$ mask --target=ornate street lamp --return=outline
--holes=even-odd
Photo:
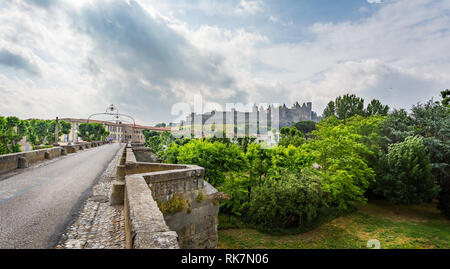
[[[89,123],[90,119],[93,117],[100,115],[109,115],[113,116],[113,120],[106,120],[114,122],[120,127],[122,123],[122,121],[129,122],[129,121],[121,119],[121,117],[125,117],[131,119],[133,124],[132,129],[131,143],[132,142],[134,142],[134,134],[136,125],[135,123],[135,119],[131,116],[126,114],[122,114],[118,111],[117,107],[112,104],[107,107],[105,112],[103,113],[95,113],[90,115],[87,120],[87,123]]]

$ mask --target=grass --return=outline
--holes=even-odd
[[[227,249],[267,248],[286,249],[367,249],[367,240],[376,239],[380,241],[382,249],[417,249],[450,248],[450,221],[441,216],[436,208],[436,204],[426,204],[414,206],[397,206],[385,201],[371,201],[366,206],[360,206],[357,211],[331,220],[314,229],[302,233],[282,235],[267,234],[258,229],[250,228],[238,219],[228,216],[220,216],[220,220],[226,224],[219,227],[219,241],[218,248]]]

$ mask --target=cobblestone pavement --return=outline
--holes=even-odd
[[[110,206],[108,198],[110,193],[111,183],[114,179],[116,168],[119,162],[121,154],[121,149],[109,165],[97,183],[93,188],[93,195],[85,202],[84,206],[75,222],[66,230],[61,239],[55,248],[60,249],[125,249],[125,234],[123,210],[123,206]]]

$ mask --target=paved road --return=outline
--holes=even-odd
[[[92,190],[92,186],[102,173],[120,148],[120,144],[108,144],[99,147],[93,148],[63,157],[59,160],[39,167],[25,169],[23,173],[18,174],[4,180],[0,181],[0,248],[53,248],[66,226],[71,222],[83,203],[88,197]]]

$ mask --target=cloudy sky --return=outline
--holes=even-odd
[[[368,100],[374,97],[395,108],[408,108],[413,104],[438,96],[440,90],[450,87],[450,0],[313,0],[115,0],[107,1],[7,0],[0,3],[0,115],[15,115],[23,118],[86,117],[92,113],[104,111],[113,102],[121,112],[133,115],[140,124],[152,124],[175,119],[170,115],[172,105],[179,102],[193,103],[194,95],[200,94],[206,102],[228,103],[273,102],[291,104],[296,101],[313,103],[313,109],[320,115],[329,100],[346,93],[354,93]]]

